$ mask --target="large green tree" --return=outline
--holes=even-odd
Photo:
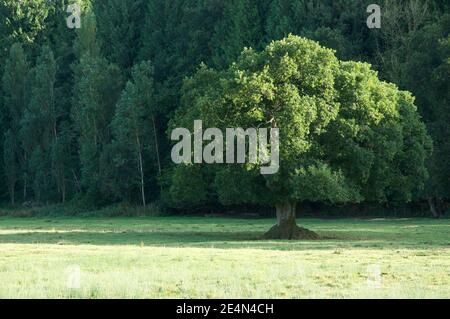
[[[266,238],[318,238],[315,233],[297,226],[295,221],[296,205],[304,201],[336,203],[359,202],[365,200],[383,202],[400,198],[404,201],[410,201],[413,193],[423,187],[427,175],[425,161],[431,147],[429,138],[414,105],[414,100],[409,93],[399,91],[395,85],[382,82],[368,64],[338,61],[332,50],[321,47],[318,43],[294,36],[273,43],[260,53],[247,49],[227,71],[219,72],[202,67],[193,78],[187,80],[183,104],[172,126],[192,127],[192,119],[202,119],[204,127],[231,128],[235,127],[279,129],[280,168],[276,174],[262,175],[259,170],[263,164],[216,164],[213,174],[208,177],[214,185],[218,198],[223,204],[262,203],[276,207],[277,224],[266,234]],[[179,178],[180,170],[187,170],[189,166],[175,168],[174,177]]]

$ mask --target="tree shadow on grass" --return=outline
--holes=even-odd
[[[84,244],[103,245],[135,245],[139,244],[165,246],[172,245],[177,246],[181,244],[191,244],[227,241],[225,242],[255,241],[259,239],[261,234],[257,232],[223,232],[213,231],[209,232],[203,231],[176,232],[166,231],[127,231],[123,230],[115,231],[91,231],[69,230],[65,231],[35,230],[37,231],[13,232],[4,234],[0,234],[0,243],[31,244],[41,243],[42,244],[58,244],[62,245],[67,244],[80,245]]]
[[[373,234],[369,237],[362,238],[355,234],[336,235],[332,232],[319,232],[322,238],[321,240],[282,241],[276,240],[261,240],[263,232],[259,231],[163,231],[156,230],[136,231],[125,230],[111,231],[52,230],[37,229],[35,231],[29,230],[11,230],[7,233],[0,234],[0,244],[41,244],[64,245],[101,245],[108,246],[121,245],[167,247],[213,248],[224,249],[234,249],[245,248],[273,250],[341,249],[351,248],[370,249],[381,249],[385,248],[394,249],[421,249],[436,245],[432,242],[405,242],[392,240],[383,237],[379,234]]]

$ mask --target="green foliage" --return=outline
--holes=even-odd
[[[144,16],[144,1],[139,0],[135,1],[109,0],[105,1],[94,1],[94,9],[97,13],[98,23],[98,35],[103,39],[102,44],[104,54],[109,61],[118,65],[124,72],[132,67],[137,54],[139,40],[142,23]]]
[[[51,170],[51,164],[50,155],[58,137],[57,121],[59,112],[56,108],[55,93],[56,69],[56,63],[51,49],[47,46],[43,46],[40,56],[38,58],[36,67],[31,72],[29,81],[34,83],[28,103],[23,113],[21,123],[20,136],[26,158],[29,158],[29,174],[27,174],[27,178],[32,186],[37,201],[51,199],[53,182]]]
[[[72,114],[75,126],[79,136],[81,174],[81,183],[92,196],[108,189],[105,185],[109,181],[101,172],[106,173],[111,168],[104,155],[106,156],[105,149],[111,141],[111,134],[109,125],[113,116],[111,110],[111,106],[115,105],[121,89],[121,76],[120,71],[116,66],[108,64],[103,58],[86,55],[81,58],[78,68],[75,95],[76,98]]]
[[[260,171],[252,169],[250,170],[246,167],[231,165],[229,165],[217,171],[214,178],[214,182],[215,188],[211,189],[216,191],[220,202],[225,205],[242,204],[250,203],[260,205],[266,205],[270,204],[271,196],[262,197],[257,195],[266,190],[264,181],[259,177]]]
[[[112,157],[110,146],[111,140],[110,124],[114,114],[111,110],[118,100],[122,88],[121,71],[116,65],[109,64],[107,60],[99,55],[99,48],[96,38],[95,15],[89,14],[85,28],[80,29],[75,46],[80,61],[75,67],[75,79],[74,98],[72,112],[72,117],[75,129],[78,135],[79,155],[81,175],[81,184],[91,200],[104,200],[113,195],[111,176],[113,172]]]
[[[25,45],[36,45],[35,41],[37,40],[46,27],[46,19],[52,6],[47,0],[30,0],[18,1],[2,0],[0,3],[0,21],[2,21],[0,25],[0,47],[3,49],[0,52],[0,57],[4,57],[7,53],[7,49],[13,44],[17,42],[23,43]]]
[[[208,188],[201,169],[199,166],[191,165],[180,165],[175,167],[170,181],[171,183],[169,190],[172,204],[176,207],[181,208],[188,208],[197,207],[206,204],[207,198]]]
[[[118,193],[124,199],[130,199],[137,193],[141,194],[141,199],[145,207],[146,200],[145,196],[146,180],[145,174],[147,170],[143,163],[149,163],[148,159],[153,152],[150,149],[153,133],[151,129],[152,117],[157,111],[154,99],[153,76],[153,65],[149,62],[142,62],[133,68],[132,73],[132,79],[127,84],[116,107],[115,115],[111,123],[114,138],[113,142],[113,146],[116,151],[114,159],[118,176],[117,183]]]
[[[101,40],[98,39],[97,34],[97,23],[95,13],[88,9],[82,16],[83,22],[83,27],[76,30],[76,38],[73,45],[74,47],[74,52],[78,59],[81,59],[84,54],[92,56],[100,56],[100,50]]]
[[[252,50],[245,50],[237,62],[227,70],[214,76],[214,71],[203,68],[186,84],[183,111],[178,112],[174,125],[185,123],[184,117],[201,119],[211,127],[276,127],[280,129],[280,173],[273,175],[255,176],[255,167],[240,170],[237,176],[234,169],[216,168],[220,171],[216,186],[223,204],[264,202],[274,205],[287,201],[359,202],[364,199],[375,201],[388,201],[395,191],[402,194],[404,201],[410,201],[413,190],[420,190],[426,178],[425,160],[430,148],[428,136],[415,111],[413,100],[408,94],[400,92],[394,85],[379,81],[377,75],[367,64],[338,61],[331,50],[323,48],[315,42],[290,35],[287,39],[270,43],[265,50],[259,53]],[[231,180],[239,191],[227,187]],[[178,183],[181,171],[176,170]],[[406,161],[412,156],[416,161]],[[238,182],[240,176],[244,181]]]
[[[225,2],[224,6],[222,19],[216,26],[214,34],[211,41],[213,47],[212,60],[215,66],[224,68],[237,58],[244,47],[254,47],[258,45],[261,40],[260,37],[262,24],[259,15],[257,2],[249,0],[231,0]]]
[[[324,201],[330,203],[357,202],[361,200],[359,193],[348,182],[342,171],[333,171],[330,167],[323,163],[316,165],[312,165],[305,168],[301,168],[295,173],[296,175],[293,185],[296,198],[301,201],[323,202]]]
[[[29,157],[29,170],[31,185],[32,189],[34,193],[34,199],[38,202],[44,201],[48,201],[51,191],[50,176],[49,155],[40,145],[37,145],[32,151]]]
[[[58,128],[57,135],[51,147],[50,154],[51,168],[52,176],[55,181],[56,187],[61,200],[64,204],[69,194],[69,193],[75,189],[76,185],[72,185],[77,181],[73,181],[73,169],[75,160],[75,156],[73,156],[71,148],[74,140],[73,132],[68,122],[64,121],[59,124]]]
[[[339,0],[331,1],[309,0],[289,1],[291,0],[272,0],[265,16],[266,17],[264,25],[268,41],[273,40],[279,40],[291,34],[300,35],[318,41],[325,46],[337,50],[337,56],[342,59],[353,59],[360,58],[362,51],[366,55],[364,59],[371,58],[370,48],[374,45],[369,29],[365,27],[366,13],[366,9],[368,4],[363,1],[355,1]]]
[[[17,156],[18,144],[15,136],[10,129],[6,133],[4,139],[3,156],[3,160],[5,172],[5,176],[7,181],[11,204],[15,204],[15,194],[16,184],[19,178],[20,167],[19,166]]]
[[[11,46],[9,57],[6,61],[2,82],[3,100],[7,113],[6,118],[9,125],[14,131],[14,133],[17,133],[21,116],[26,104],[25,99],[27,91],[26,88],[26,79],[28,74],[29,68],[26,56],[21,44],[17,43]]]
[[[4,127],[5,137],[3,148],[3,155],[5,175],[11,202],[15,202],[15,194],[16,184],[23,175],[21,173],[25,168],[25,155],[23,151],[20,147],[19,138],[19,132],[21,128],[21,119],[25,110],[27,91],[26,82],[29,70],[29,67],[25,53],[21,45],[17,43],[11,47],[9,57],[6,61],[4,73],[2,79],[2,85],[4,109],[3,114],[5,125]],[[0,136],[2,140],[4,136]]]

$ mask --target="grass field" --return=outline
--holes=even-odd
[[[317,241],[264,241],[257,239],[274,223],[271,219],[251,220],[247,219],[154,217],[150,218],[18,218],[0,217],[0,298],[244,298],[339,298],[343,297],[362,298],[450,298],[450,220],[412,219],[368,219],[364,220],[348,219],[331,220],[301,219],[298,224],[317,231],[324,239]],[[69,289],[66,285],[72,265],[80,266],[80,289]]]

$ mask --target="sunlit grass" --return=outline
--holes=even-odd
[[[373,298],[386,297],[391,298],[450,297],[450,220],[412,219],[382,220],[318,220],[312,219],[300,220],[300,224],[318,232],[324,239],[317,241],[259,241],[262,233],[269,228],[274,220],[242,220],[219,218],[172,218],[94,218],[80,219],[70,218],[34,219],[0,218],[0,298],[168,298],[329,298],[338,297]],[[80,289],[67,289],[68,267],[72,265],[79,265],[81,270]],[[374,277],[367,269],[374,266],[380,268],[379,288],[371,286],[367,280]]]

